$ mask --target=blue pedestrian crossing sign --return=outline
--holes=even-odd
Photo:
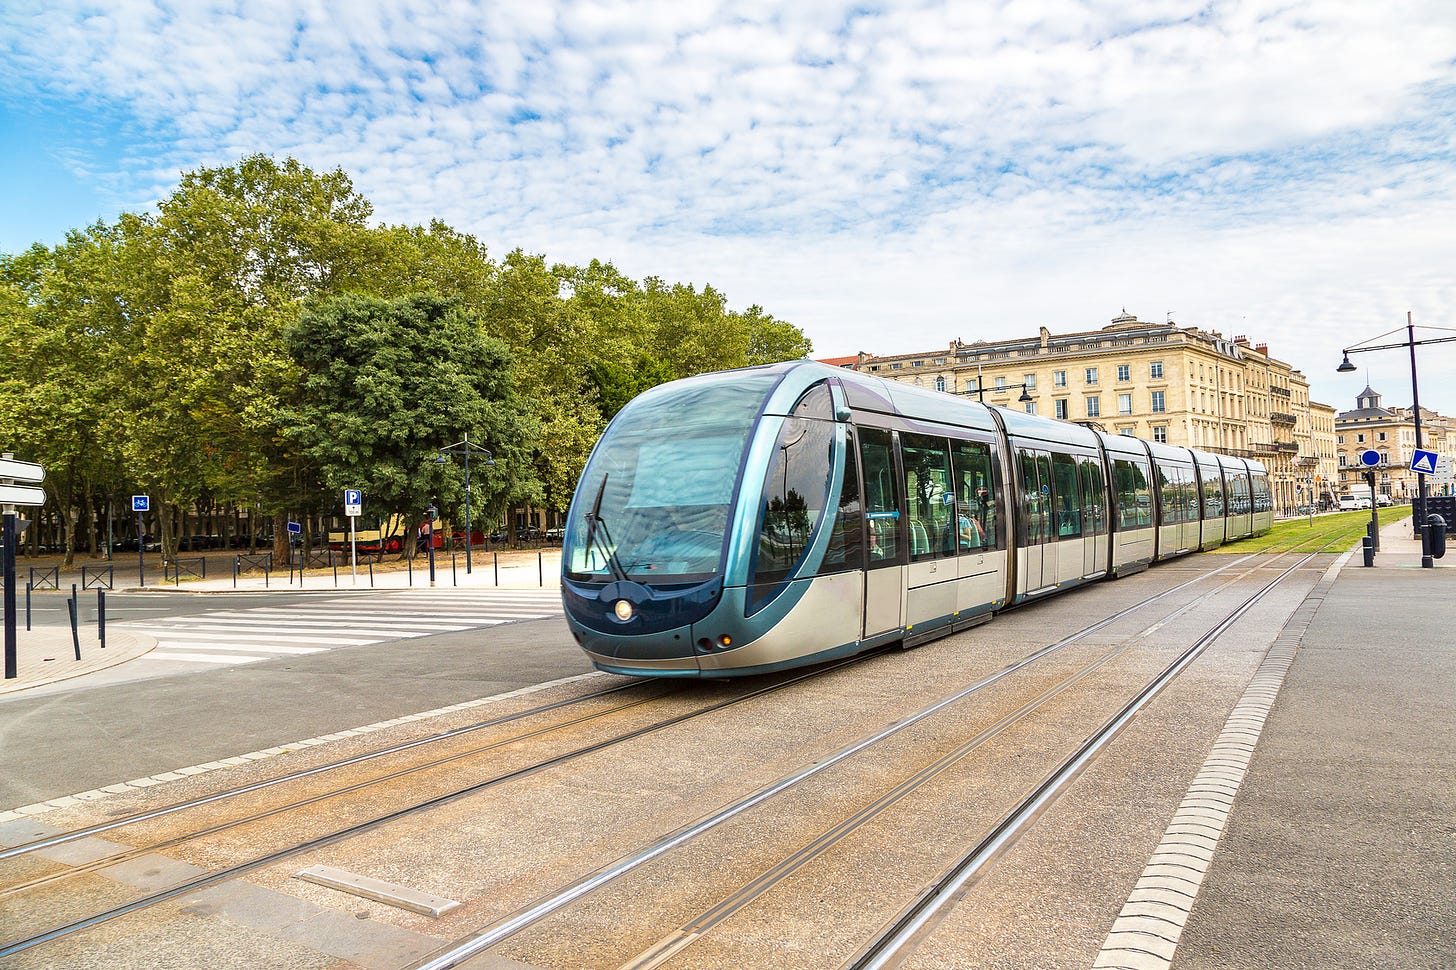
[[[1410,467],[1413,472],[1420,474],[1435,474],[1439,457],[1436,452],[1416,449],[1412,458]]]

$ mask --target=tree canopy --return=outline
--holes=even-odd
[[[564,510],[586,458],[605,424],[631,397],[658,383],[703,372],[802,357],[811,351],[803,332],[754,305],[737,312],[714,286],[629,279],[608,262],[564,266],[516,249],[495,260],[480,241],[437,220],[426,226],[371,225],[372,207],[342,170],[317,172],[293,159],[251,155],[234,164],[187,173],[155,210],[73,231],[62,244],[0,257],[0,446],[48,467],[47,489],[71,536],[94,534],[101,509],[136,490],[173,512],[224,503],[275,518],[281,547],[283,517],[333,511],[343,484],[366,487],[373,511],[406,514],[434,499],[453,509],[465,500],[458,469],[429,460],[440,446],[468,437],[491,449],[496,463],[472,475],[473,514],[500,517],[514,505]],[[171,550],[170,515],[162,515],[162,538]]]

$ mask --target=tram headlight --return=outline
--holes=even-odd
[[[629,601],[625,599],[619,599],[614,603],[613,611],[616,618],[623,623],[628,622],[635,616],[635,610],[633,604]]]

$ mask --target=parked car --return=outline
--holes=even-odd
[[[1371,501],[1368,497],[1351,495],[1341,495],[1338,500],[1339,508],[1342,511],[1367,510],[1371,508]]]
[[[1395,504],[1393,498],[1389,495],[1381,493],[1377,495],[1377,505],[1382,508],[1391,507]]]

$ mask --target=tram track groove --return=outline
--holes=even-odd
[[[0,957],[17,953],[177,897],[375,829],[412,814],[428,810],[581,757],[597,753],[647,734],[845,667],[859,664],[888,651],[882,650],[861,655],[843,663],[814,668],[792,678],[627,733],[566,752],[561,755],[378,816],[157,891],[108,910],[1,946]],[[640,685],[627,683],[579,698],[565,700],[330,763],[55,836],[0,851],[0,859],[15,857],[168,815],[407,750],[622,691]],[[1145,599],[1009,666],[969,690],[974,690],[1003,677],[1138,610],[1253,558],[1246,556]],[[254,819],[240,820],[206,831],[126,853],[127,859],[288,810],[284,805]],[[311,804],[431,766],[422,765],[307,799],[300,804]],[[654,696],[578,719],[583,722],[660,699]],[[123,860],[112,856],[76,872],[100,869]],[[578,723],[569,722],[529,733],[522,738]],[[480,750],[488,750],[517,739],[505,739]],[[0,897],[20,891],[21,886],[0,891]],[[469,755],[460,754],[444,760],[458,760]],[[1194,604],[1188,604],[1173,613],[1184,612]]]
[[[475,795],[500,785],[530,777],[544,771],[685,722],[781,690],[830,671],[856,665],[888,652],[883,647],[824,667],[801,671],[783,680],[577,748],[461,788],[398,808],[377,816],[178,883],[92,915],[0,944],[0,958],[11,956],[178,897],[238,877],[261,868],[370,832],[396,821]]]
[[[646,864],[712,830],[751,809],[967,697],[1164,598],[1256,558],[1252,553],[1153,595],[1002,668],[971,685],[896,721],[886,728],[821,757],[809,767],[769,783],[723,809],[667,833],[645,848],[606,864],[516,912],[458,941],[430,958],[413,964],[410,970],[444,970],[461,964]],[[1163,619],[1163,623],[1207,600],[1212,592],[1178,608]],[[1253,576],[1264,564],[1257,563],[1223,588]],[[1111,656],[1090,665],[1081,677]]]
[[[883,970],[896,966],[935,929],[949,907],[958,901],[986,868],[1008,850],[1032,823],[1083,773],[1127,725],[1234,624],[1290,576],[1321,553],[1319,549],[1288,567],[1189,646],[1061,763],[1047,777],[998,821],[994,827],[951,865],[849,960],[841,964],[840,970]]]

